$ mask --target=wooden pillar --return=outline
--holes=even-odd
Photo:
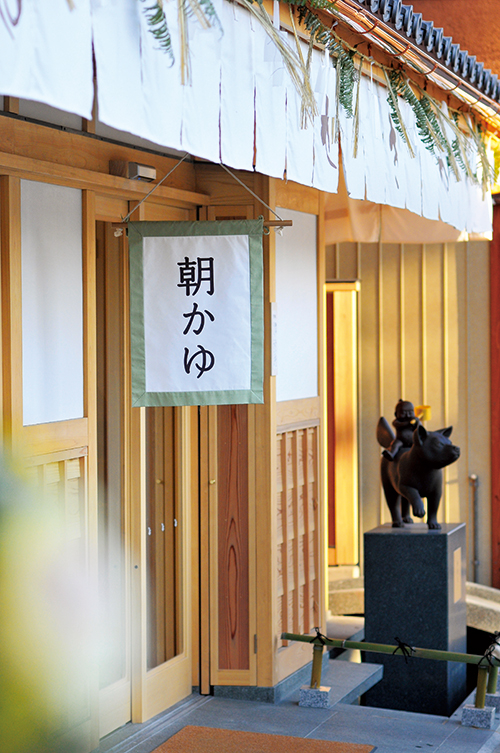
[[[494,201],[493,220],[493,239],[490,245],[490,307],[491,371],[491,488],[492,570],[492,586],[500,589],[500,193],[493,197]]]
[[[22,344],[21,277],[21,222],[20,181],[18,177],[0,176],[1,277],[2,307],[1,323],[2,327],[2,402],[4,447],[9,448],[19,439],[22,424]]]

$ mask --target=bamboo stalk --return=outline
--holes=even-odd
[[[323,645],[320,643],[315,643],[313,647],[313,657],[311,679],[310,688],[319,688],[321,685],[322,661],[323,655]]]
[[[313,638],[309,635],[302,635],[287,633],[281,633],[281,639],[322,645],[321,639],[324,645],[337,648],[350,649],[355,649],[377,653],[388,654],[393,654],[397,656],[403,656],[403,654],[396,645],[388,645],[353,641],[337,639],[320,638]],[[469,664],[474,664],[478,665],[484,658],[483,656],[448,651],[419,648],[412,648],[411,656],[417,658],[430,659],[444,661],[450,661]],[[493,667],[500,667],[500,661],[492,656],[491,661]]]
[[[485,701],[487,684],[488,674],[488,667],[483,665],[478,667],[478,675],[477,688],[475,702],[475,707],[481,709],[485,709]]]
[[[491,694],[495,694],[497,692],[498,674],[498,666],[492,666],[489,670],[487,690],[487,693]]]

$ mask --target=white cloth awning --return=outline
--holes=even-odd
[[[0,93],[41,101],[89,118],[92,104],[91,40],[95,51],[99,120],[109,126],[138,135],[159,145],[240,169],[257,171],[334,193],[338,190],[340,149],[333,139],[332,117],[335,113],[336,71],[326,53],[313,50],[310,76],[320,112],[306,129],[301,128],[300,100],[277,51],[261,24],[243,7],[225,0],[213,0],[223,28],[202,29],[193,17],[188,23],[191,55],[191,84],[181,84],[177,3],[164,3],[176,61],[172,67],[148,28],[143,4],[135,0],[80,0],[72,12],[63,1],[55,12],[34,0],[24,2],[18,25],[9,27],[0,19]],[[465,179],[457,181],[446,165],[445,157],[437,161],[419,139],[412,109],[401,100],[400,107],[415,154],[414,159],[393,124],[385,88],[363,75],[359,94],[360,108],[358,149],[354,158],[354,121],[340,108],[339,126],[345,181],[350,198],[405,209],[430,220],[441,221],[468,233],[491,232],[491,201],[477,185]],[[295,43],[292,35],[282,32],[293,50]],[[306,43],[302,54],[307,58]]]

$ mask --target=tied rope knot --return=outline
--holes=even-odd
[[[415,648],[406,643],[402,641],[397,637],[393,638],[398,644],[392,653],[392,656],[396,654],[399,649],[402,653],[405,659],[405,663],[408,664],[408,658],[415,652]]]
[[[314,627],[313,630],[316,630],[316,635],[308,642],[313,643],[317,640],[324,646],[326,645],[326,640],[328,640],[327,637],[322,634],[319,627]]]
[[[482,662],[486,662],[490,667],[496,666],[493,663],[492,658],[500,659],[500,632],[494,632],[494,640],[489,646],[484,653],[477,666],[479,667],[484,666]]]

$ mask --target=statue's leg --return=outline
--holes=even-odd
[[[413,519],[410,514],[410,506],[409,502],[405,497],[401,497],[401,513],[404,524],[413,524]]]
[[[392,522],[392,527],[405,527],[401,515],[401,498],[398,492],[394,488],[384,466],[388,461],[383,460],[381,466],[381,474],[382,484],[386,500],[390,511]]]
[[[424,505],[419,493],[415,488],[401,485],[400,488],[401,495],[406,498],[411,505],[413,512],[414,516],[420,518],[424,517],[425,513]]]
[[[434,530],[440,530],[441,526],[437,520],[437,513],[441,497],[441,489],[434,491],[427,496],[427,506],[428,510],[427,519],[428,528]]]

